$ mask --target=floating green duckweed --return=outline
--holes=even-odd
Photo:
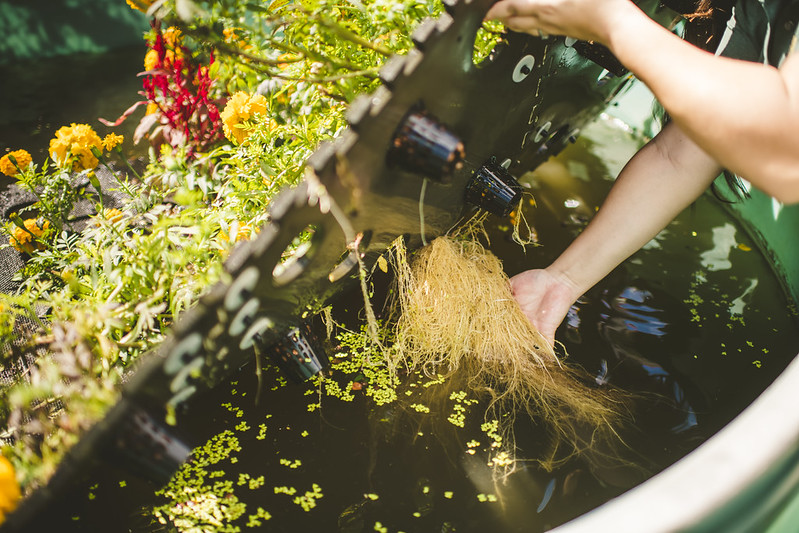
[[[254,490],[263,486],[265,482],[265,479],[263,475],[256,478],[251,477],[248,473],[240,473],[239,478],[237,484],[239,486],[247,485],[250,490]]]
[[[501,451],[490,459],[487,463],[488,466],[494,468],[502,468],[511,467],[514,463],[514,458],[506,451]]]
[[[503,438],[499,432],[499,421],[495,419],[481,424],[481,430],[492,440],[491,445],[492,448],[496,448],[502,445]]]
[[[218,464],[226,460],[234,461],[233,453],[241,450],[239,442],[232,431],[226,430],[208,441],[205,445],[195,449],[190,460],[184,464],[165,487],[155,493],[168,499],[169,503],[156,507],[153,511],[155,518],[162,524],[172,523],[178,531],[193,532],[233,533],[239,530],[230,524],[246,513],[246,505],[236,497],[232,481],[222,481],[206,482],[206,478],[217,477],[209,474],[208,467]]]
[[[300,467],[302,463],[299,459],[293,461],[289,459],[283,458],[282,457],[279,461],[281,465],[286,466],[291,469],[295,469]]]
[[[262,520],[271,520],[271,514],[263,509],[264,508],[259,507],[254,515],[249,515],[247,525],[247,527],[257,527],[263,524]]]
[[[415,403],[410,405],[411,408],[418,412],[423,413],[430,413],[430,408],[424,405]]]
[[[322,498],[323,496],[321,488],[318,484],[314,483],[311,490],[304,493],[304,495],[298,496],[293,499],[293,503],[299,505],[306,513],[316,506],[317,500]]]

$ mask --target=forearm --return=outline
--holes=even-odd
[[[797,96],[793,94],[795,72],[799,72],[799,58],[790,58],[781,70],[761,64],[716,57],[683,41],[650,19],[630,3],[631,8],[624,11],[604,36],[605,42],[621,62],[649,87],[670,115],[687,135],[726,168],[748,179],[764,191],[786,202],[799,201],[799,138],[795,130],[798,119]]]
[[[686,137],[675,125],[671,124],[656,138],[634,156],[621,172],[603,205],[589,225],[556,261],[546,269],[552,274],[566,279],[573,288],[575,299],[604,277],[615,267],[650,240],[705,190],[720,171],[718,164]]]

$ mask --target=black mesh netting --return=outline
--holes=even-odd
[[[0,387],[6,388],[21,379],[25,379],[35,356],[27,350],[28,342],[40,326],[32,317],[17,316],[13,335],[0,337],[0,354],[4,363],[0,369]],[[7,295],[12,295],[19,289],[21,282],[19,271],[24,265],[26,255],[9,246],[0,249],[0,301]],[[9,225],[11,213],[22,213],[24,219],[36,211],[22,211],[35,203],[37,197],[13,184],[0,193],[0,224]],[[122,208],[130,199],[123,192],[117,177],[127,179],[126,170],[114,169],[114,173],[103,167],[94,170],[101,186],[104,207]],[[95,194],[79,201],[70,216],[67,226],[69,231],[81,231],[86,225],[90,217],[96,214],[96,205],[99,199]],[[73,187],[85,187],[87,191],[95,192],[86,176],[77,174],[73,182]],[[40,307],[35,310],[39,320],[43,323],[48,310],[44,307]],[[4,437],[0,433],[0,442]],[[2,238],[7,241],[7,235]]]

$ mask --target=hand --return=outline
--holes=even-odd
[[[564,35],[582,40],[597,41],[607,44],[610,33],[615,28],[617,16],[636,8],[629,0],[501,0],[492,6],[486,15],[486,20],[499,20],[512,30],[537,35],[545,34]]]
[[[549,342],[553,344],[556,329],[564,319],[571,306],[581,294],[578,288],[566,278],[551,273],[547,270],[535,269],[520,273],[510,279],[512,293],[526,316],[545,338]]]

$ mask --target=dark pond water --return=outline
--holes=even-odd
[[[0,94],[2,101],[0,108],[0,156],[10,151],[24,149],[32,154],[34,162],[40,166],[48,156],[49,142],[60,127],[76,123],[88,123],[102,137],[111,132],[125,135],[124,149],[129,153],[133,150],[139,153],[147,148],[133,146],[132,133],[136,124],[143,114],[143,107],[127,121],[118,127],[109,128],[97,120],[103,118],[113,121],[138,99],[142,84],[136,73],[143,71],[143,58],[147,47],[143,44],[99,54],[75,54],[70,56],[40,59],[3,66],[3,74],[0,78]],[[10,179],[0,173],[0,192],[10,183]]]
[[[623,468],[610,468],[589,453],[575,458],[550,473],[525,461],[504,483],[496,483],[486,463],[492,453],[490,437],[480,427],[484,415],[480,405],[469,406],[463,429],[446,422],[451,411],[422,413],[393,404],[378,406],[359,390],[351,403],[325,397],[321,410],[307,407],[318,401],[316,390],[310,385],[280,385],[276,372],[267,370],[260,392],[253,365],[247,366],[227,384],[194,401],[180,430],[198,446],[195,467],[187,472],[174,500],[154,494],[159,487],[110,466],[51,510],[48,522],[62,530],[95,531],[188,531],[365,532],[369,531],[440,532],[537,532],[556,526],[618,495],[690,452],[740,412],[778,375],[799,349],[796,319],[774,274],[749,237],[713,198],[703,197],[646,247],[624,263],[580,300],[558,332],[571,358],[599,378],[641,395],[635,424],[623,434],[628,447],[619,455]],[[526,178],[539,206],[529,213],[542,245],[523,252],[506,238],[505,222],[491,222],[492,248],[504,261],[509,273],[547,264],[575,237],[608,190],[623,161],[636,149],[639,141],[607,119],[592,127],[576,144]],[[516,426],[519,458],[534,457],[541,449],[545,427],[523,420]],[[159,523],[156,507],[162,517],[184,515],[203,522],[199,525],[183,521]],[[357,309],[357,295],[344,299]]]

